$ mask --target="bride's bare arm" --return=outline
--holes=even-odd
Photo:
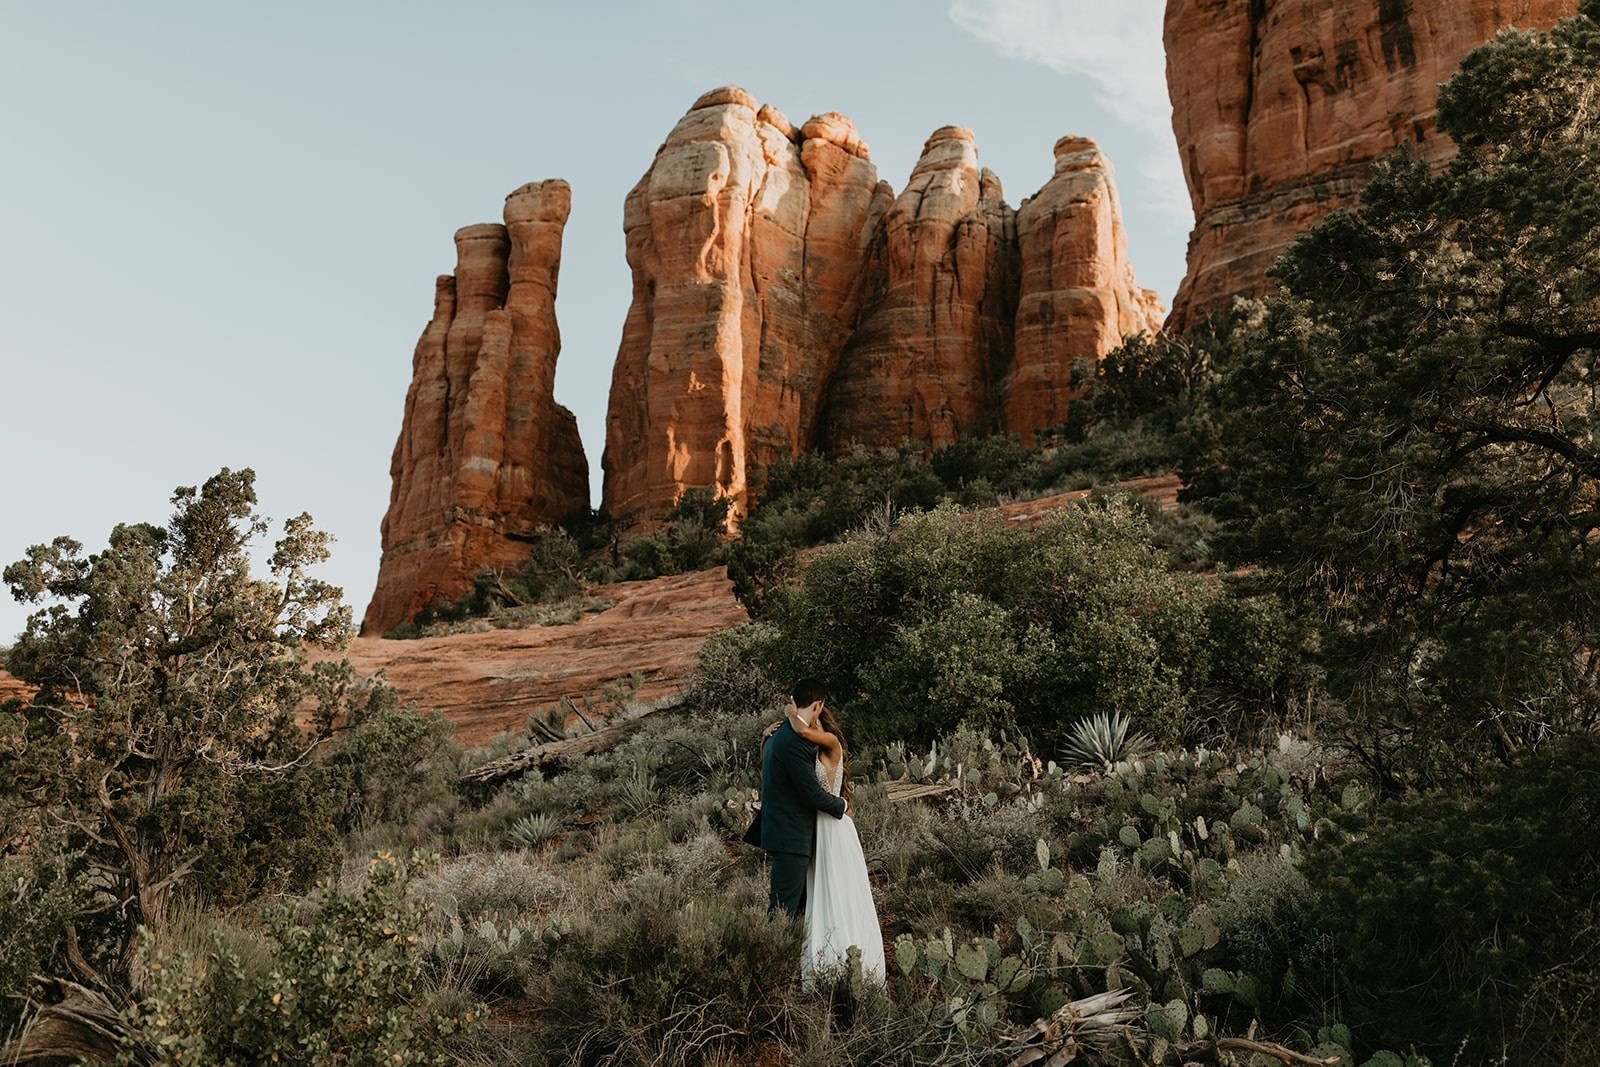
[[[815,724],[807,725],[796,716],[794,721],[796,732],[804,739],[823,747],[827,751],[830,763],[836,763],[839,757],[841,749],[838,739],[832,734]]]

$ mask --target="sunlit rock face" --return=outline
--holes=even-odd
[[[560,341],[554,311],[562,233],[570,207],[570,189],[565,181],[553,180],[522,186],[507,197],[503,224],[472,225],[456,232],[456,273],[437,279],[434,314],[417,344],[403,422],[391,462],[391,502],[382,524],[383,554],[377,586],[363,621],[363,633],[382,632],[434,602],[453,600],[470,588],[472,576],[486,567],[513,566],[527,557],[529,539],[540,528],[588,506],[588,469],[572,413],[554,402],[552,390]]]
[[[659,517],[686,487],[713,486],[720,494],[744,501],[752,469],[813,446],[820,398],[855,321],[864,251],[887,204],[867,151],[849,120],[835,114],[818,116],[797,129],[782,113],[732,86],[705,93],[667,136],[649,169],[626,198],[623,224],[634,292],[616,359],[607,416],[603,508],[614,517]]]
[[[1111,162],[1091,139],[1067,136],[1055,144],[1055,173],[1040,192],[1023,203],[1016,220],[1020,261],[1019,299],[1015,315],[1014,358],[1001,383],[1003,426],[1031,445],[1033,430],[1065,422],[1070,394],[1067,383],[1075,359],[1100,356],[1120,345],[1124,336],[1153,333],[1161,327],[1164,313],[1155,292],[1138,287],[1126,251],[1126,240]]]
[[[1017,278],[1016,213],[1003,200],[999,179],[978,165],[978,150],[971,130],[945,126],[930,136],[906,186],[881,219],[868,266],[870,294],[830,387],[823,445],[834,450],[857,442],[869,446],[898,445],[905,437],[936,444],[966,433],[993,432],[998,418],[988,390],[1010,353]]]
[[[934,131],[899,197],[881,180],[852,122],[833,112],[796,125],[735,86],[705,93],[677,124],[626,201],[623,223],[634,294],[619,346],[608,410],[602,507],[613,516],[640,523],[663,516],[686,487],[710,486],[747,507],[768,464],[808,449],[897,444],[909,437],[931,448],[963,433],[1030,432],[1065,417],[1065,375],[1074,358],[1103,356],[1126,333],[1154,330],[1162,318],[1155,294],[1137,287],[1128,268],[1112,169],[1092,141],[1064,138],[1052,181],[1018,211],[1004,203],[999,178],[979,165],[974,134],[961,126]]]
[[[602,507],[610,516],[636,528],[662,518],[687,487],[710,487],[735,501],[735,516],[759,496],[765,469],[809,449],[919,442],[931,448],[965,434],[1032,431],[1065,419],[1072,361],[1100,357],[1128,334],[1155,331],[1163,314],[1154,293],[1138,288],[1128,263],[1113,170],[1093,141],[1069,137],[1057,142],[1055,175],[1017,210],[1005,203],[999,178],[979,164],[975,135],[960,126],[932,133],[900,196],[881,180],[852,121],[831,111],[798,125],[730,85],[702,95],[675,126],[624,203],[623,226],[633,291],[616,358],[607,412]],[[482,569],[518,565],[537,530],[588,506],[587,469],[573,417],[551,394],[560,343],[553,306],[570,191],[563,181],[527,185],[508,196],[503,222],[458,231],[456,272],[438,279],[434,314],[417,345],[402,429],[394,452],[379,579],[362,631],[379,634],[428,605],[458,598]]]
[[[1268,289],[1265,271],[1292,239],[1332,209],[1355,202],[1373,161],[1408,142],[1436,166],[1452,156],[1455,145],[1432,125],[1438,83],[1448,80],[1465,54],[1504,27],[1547,28],[1577,11],[1574,0],[1167,0],[1164,30],[1173,125],[1196,218],[1189,245],[1187,274],[1173,302],[1167,328],[1180,332],[1231,301],[1233,294],[1260,295]]]

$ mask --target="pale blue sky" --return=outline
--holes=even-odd
[[[605,398],[631,288],[621,232],[622,201],[676,120],[703,90],[736,83],[795,120],[835,109],[854,120],[883,179],[901,190],[926,136],[942,124],[968,125],[1014,207],[1049,178],[1054,141],[1067,133],[1095,137],[1116,163],[1132,259],[1140,281],[1169,303],[1181,275],[1190,219],[1162,90],[1159,0],[813,0],[805,5],[493,2],[52,2],[7,5],[0,17],[0,369],[0,566],[20,558],[28,546],[67,533],[97,551],[117,521],[165,521],[172,487],[201,482],[223,466],[255,468],[263,512],[275,522],[307,510],[339,540],[322,576],[341,585],[359,620],[378,572],[379,531],[415,341],[430,315],[434,276],[452,270],[454,230],[499,218],[505,195],[524,182],[562,176],[573,186],[556,307],[563,341],[555,396],[577,413],[598,496]],[[22,629],[28,609],[0,594],[0,645]]]

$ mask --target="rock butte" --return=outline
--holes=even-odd
[[[1432,126],[1437,85],[1450,77],[1465,54],[1504,27],[1547,28],[1577,11],[1575,0],[1270,0],[1167,0],[1164,30],[1173,124],[1196,219],[1189,243],[1187,271],[1166,326],[1179,333],[1230,303],[1234,294],[1261,295],[1269,289],[1265,271],[1294,237],[1332,209],[1355,202],[1373,161],[1410,141],[1421,157],[1438,166],[1454,154],[1454,143]]]
[[[634,291],[615,366],[607,420],[602,507],[611,515],[644,523],[662,517],[686,487],[712,486],[744,508],[760,489],[764,467],[809,449],[896,444],[908,436],[932,447],[964,433],[1032,432],[1066,418],[1065,372],[1074,358],[1101,356],[1129,333],[1154,331],[1162,318],[1155,294],[1137,287],[1128,264],[1112,170],[1092,141],[1069,137],[1058,144],[1056,173],[1040,194],[1015,211],[1003,201],[999,178],[978,166],[974,134],[959,126],[933,132],[901,195],[881,181],[852,123],[832,112],[795,127],[782,113],[732,86],[704,93],[670,133],[651,166],[627,197],[624,224]]]
[[[554,313],[561,235],[570,209],[570,191],[565,181],[553,180],[521,186],[506,198],[503,223],[468,226],[456,232],[457,272],[437,279],[434,312],[417,345],[401,431],[391,460],[392,498],[382,524],[382,556],[376,589],[363,619],[362,632],[383,632],[434,601],[455,599],[470,586],[472,576],[484,567],[517,565],[527,556],[527,540],[540,528],[588,506],[588,470],[573,414],[553,401],[552,387],[560,344]]]
[[[1003,201],[998,177],[978,166],[975,137],[962,126],[935,130],[899,197],[881,180],[853,123],[837,112],[816,116],[797,127],[779,111],[731,85],[703,94],[675,126],[625,201],[623,223],[634,294],[622,330],[607,412],[602,508],[639,527],[663,517],[686,488],[712,486],[746,510],[769,464],[810,449],[897,444],[908,436],[932,447],[964,433],[1032,432],[1066,418],[1066,377],[1074,358],[1098,358],[1131,333],[1154,332],[1163,314],[1155,293],[1138,287],[1128,263],[1112,166],[1091,140],[1069,137],[1057,142],[1055,172],[1044,188],[1015,211]],[[550,393],[559,345],[553,302],[570,190],[554,180],[526,186],[508,196],[504,225],[470,226],[456,233],[457,273],[438,279],[434,315],[417,346],[404,421],[391,466],[393,493],[383,525],[383,561],[362,633],[381,633],[432,602],[457,598],[480,568],[519,563],[529,535],[587,505],[586,465],[571,414]]]

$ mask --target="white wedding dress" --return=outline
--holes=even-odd
[[[880,984],[885,981],[886,970],[883,943],[860,840],[853,819],[848,815],[838,819],[820,810],[816,814],[816,848],[807,875],[806,919],[807,931],[803,952],[802,975],[808,986],[819,972],[844,970],[850,945],[861,949],[863,977]],[[839,795],[843,778],[843,761],[830,779],[820,757],[814,767],[818,779],[831,794]]]

